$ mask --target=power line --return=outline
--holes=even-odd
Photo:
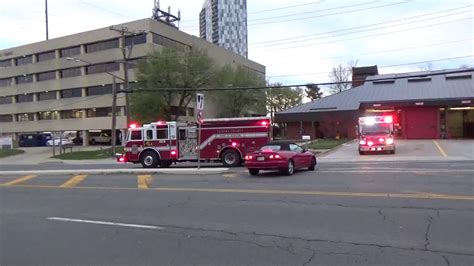
[[[390,20],[382,22],[372,24],[368,24],[360,26],[349,28],[345,28],[323,32],[311,34],[297,36],[280,39],[270,40],[268,41],[258,42],[250,44],[250,46],[269,43],[274,43],[284,41],[288,41],[288,39],[292,39],[294,41],[298,39],[305,38],[311,36],[316,36],[345,31],[375,26],[386,24],[389,24],[394,22],[403,21],[414,19],[422,17],[429,16],[440,13],[445,13],[456,10],[463,9],[474,6],[472,5],[467,5],[469,6],[464,6],[462,7],[444,10],[433,12],[422,14],[415,16],[405,17],[400,19]]]
[[[407,0],[407,1],[388,4],[381,5],[372,7],[357,9],[340,12],[325,14],[314,16],[313,16],[283,20],[275,21],[264,22],[258,23],[248,24],[249,26],[253,26],[271,24],[278,23],[294,21],[299,20],[303,20],[317,18],[331,16],[335,15],[351,13],[361,11],[365,11],[371,9],[375,9],[380,8],[397,5],[404,4],[411,2],[413,0]],[[196,29],[199,27],[193,26],[191,27],[182,27],[182,28],[190,30],[191,29]],[[366,4],[373,3],[375,2],[370,2],[368,3],[363,3]],[[343,8],[346,6],[341,6],[343,7],[339,7],[339,8]],[[357,4],[360,5],[362,4]],[[316,12],[311,12],[314,13]]]
[[[240,90],[263,90],[267,89],[280,88],[285,88],[304,87],[309,83],[303,84],[282,85],[268,86],[263,86],[241,87],[233,87],[211,88],[163,88],[145,89],[141,89],[131,92],[156,92],[169,91],[173,92],[186,91],[217,91]],[[462,73],[473,72],[474,68],[467,69],[455,70],[449,71],[445,71],[437,73],[404,75],[387,78],[388,77],[379,78],[375,78],[367,80],[356,80],[344,82],[329,82],[315,83],[311,83],[312,85],[323,86],[341,84],[349,84],[353,82],[378,81],[390,79],[396,80],[399,79],[432,76],[444,75],[451,74],[458,74]]]
[[[249,14],[255,14],[259,13],[275,11],[275,10],[288,9],[296,7],[298,7],[312,5],[321,3],[321,1],[315,1],[317,2],[312,2],[300,4],[289,6],[282,7],[278,8],[268,9],[261,10],[250,12],[247,13]],[[180,22],[188,22],[195,21],[199,21],[199,19],[191,19],[189,20],[183,20]]]
[[[379,66],[377,67],[380,68],[384,68],[400,66],[413,65],[427,63],[435,62],[452,60],[465,58],[474,57],[474,55],[465,55],[467,56],[462,56],[438,59],[423,61],[406,63],[389,65]],[[329,72],[314,72],[312,73],[293,74],[281,75],[267,76],[267,78],[284,77],[303,76],[318,75],[325,74],[329,74]],[[345,68],[347,70],[351,68]]]
[[[382,35],[386,35],[396,33],[410,31],[418,29],[431,27],[441,25],[458,22],[472,19],[472,17],[469,17],[461,19],[455,20],[433,24],[415,27],[401,30],[399,30],[388,32],[356,37],[337,40],[328,41],[324,42],[313,43],[301,45],[285,47],[269,49],[265,49],[265,51],[262,51],[258,53],[263,53],[271,51],[280,50],[284,50],[304,47],[321,45],[322,44],[326,44],[339,42],[344,41],[354,40],[373,37],[378,37]]]
[[[406,50],[422,48],[438,46],[457,43],[462,42],[473,40],[473,36],[471,38],[459,40],[445,42],[429,44],[416,46],[407,47],[395,49],[372,52],[369,52],[356,54],[340,56],[321,58],[318,60],[329,60],[341,58],[353,58],[357,56],[364,55],[371,55],[378,54],[387,53]],[[288,62],[278,62],[280,63],[270,64],[266,64],[265,67],[272,66],[286,64],[290,63]]]
[[[308,42],[308,41],[324,39],[331,38],[359,33],[384,29],[395,27],[426,21],[438,19],[455,15],[458,15],[466,13],[471,13],[471,11],[462,11],[464,12],[459,12],[457,13],[440,16],[435,17],[431,18],[423,19],[416,21],[407,22],[395,24],[394,25],[377,27],[372,29],[365,29],[351,32],[333,35],[329,36],[325,36],[317,38],[309,38],[300,40],[297,42]],[[277,46],[294,43],[294,40],[288,41],[287,39],[287,41],[271,44],[263,44],[256,48],[272,46]]]

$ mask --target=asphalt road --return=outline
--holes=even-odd
[[[0,178],[0,265],[474,265],[474,165],[470,162],[391,162],[387,163],[327,163],[319,166],[315,172],[300,171],[289,177],[267,172],[258,177],[250,177],[243,168],[236,168],[224,174],[208,175],[98,175],[80,176],[70,175],[4,176]]]

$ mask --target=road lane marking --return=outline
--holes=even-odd
[[[47,220],[62,221],[67,222],[86,223],[91,224],[106,225],[115,226],[128,227],[146,229],[164,230],[165,228],[163,227],[147,225],[134,224],[122,223],[110,222],[93,220],[73,219],[69,218],[57,217],[48,217]]]
[[[36,177],[36,175],[27,175],[5,183],[1,184],[3,186],[10,186],[19,184],[27,181],[31,179]]]
[[[60,187],[69,188],[77,186],[80,183],[85,180],[88,175],[77,175],[71,178],[60,186]]]
[[[433,140],[434,143],[440,152],[444,157],[447,157],[447,154],[446,153],[439,143],[435,140]]]
[[[151,175],[140,175],[138,176],[137,177],[137,181],[139,190],[140,189],[148,189],[151,182]]]
[[[424,199],[458,200],[474,201],[474,196],[468,195],[438,194],[425,192],[413,193],[403,193],[381,192],[345,192],[323,191],[284,190],[258,189],[223,189],[199,188],[162,187],[158,188],[151,188],[146,191],[182,192],[198,192],[221,193],[234,193],[257,194],[274,194],[291,195],[314,196],[324,196],[347,197],[368,197],[391,198]],[[115,187],[82,187],[76,186],[71,189],[94,190],[120,190],[124,191],[129,190],[137,190],[137,188]],[[37,185],[18,185],[14,187],[33,188],[42,188],[57,189],[59,186]]]

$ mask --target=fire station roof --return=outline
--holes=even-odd
[[[474,82],[473,78],[474,72],[474,68],[465,68],[461,69],[415,72],[399,74],[388,74],[369,76],[363,85],[307,103],[294,107],[276,114],[277,118],[283,115],[302,113],[337,111],[345,111],[358,110],[361,103],[407,102],[418,101],[440,101],[471,98],[469,99],[474,99]]]

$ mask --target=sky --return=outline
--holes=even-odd
[[[271,83],[278,82],[288,85],[324,82],[329,81],[328,74],[334,66],[357,61],[357,66],[378,65],[380,74],[455,68],[462,66],[474,66],[473,19],[474,11],[473,4],[467,0],[362,0],[358,1],[334,0],[247,0],[248,24],[249,59],[265,65],[267,78]],[[151,17],[154,0],[49,0],[49,39],[135,20]],[[44,0],[7,0],[0,4],[0,50],[45,40]],[[172,13],[181,12],[180,30],[198,36],[198,18],[204,0],[161,0],[161,9],[167,9],[170,5]]]

